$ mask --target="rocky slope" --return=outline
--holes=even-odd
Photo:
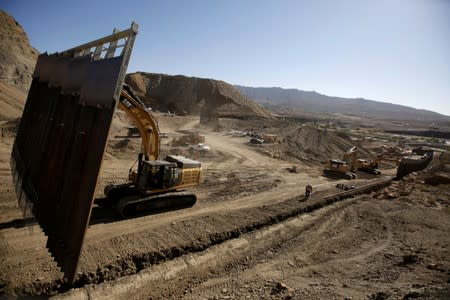
[[[294,89],[285,89],[276,87],[266,88],[257,88],[241,86],[234,86],[243,94],[259,103],[271,108],[275,110],[280,109],[288,110],[296,109],[303,112],[320,113],[330,113],[328,114],[338,113],[380,119],[409,120],[449,121],[450,117],[430,111],[405,106],[359,98],[353,99],[349,98],[331,97],[315,92],[305,91]]]
[[[358,158],[370,159],[374,156],[358,142],[352,139],[348,134],[331,130],[317,128],[317,127],[309,125],[303,125],[303,126],[292,128],[285,128],[284,133],[284,137],[279,145],[280,149],[289,156],[293,157],[310,164],[327,163],[331,159],[342,159],[344,153],[354,146],[358,146]]]
[[[0,9],[0,78],[1,82],[13,85],[25,92],[28,91],[32,78],[32,74],[39,52],[30,45],[27,35],[19,23],[14,18],[4,11]]]
[[[175,76],[160,74],[138,72],[127,75],[126,81],[136,92],[146,104],[156,109],[163,111],[170,111],[180,114],[200,114],[203,121],[209,121],[218,117],[233,117],[238,118],[261,117],[265,118],[270,117],[269,113],[254,102],[249,100],[238,91],[231,85],[225,82],[216,80],[182,76],[180,75]]]
[[[18,22],[11,16],[4,11],[0,9],[0,121],[16,119],[21,116],[28,90],[31,83],[33,70],[37,59],[38,53],[29,43],[28,37]]]

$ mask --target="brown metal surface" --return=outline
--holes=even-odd
[[[95,189],[110,126],[123,81],[137,29],[137,25],[133,23],[129,30],[123,31],[61,53],[39,55],[31,86],[11,155],[11,167],[19,205],[28,213],[32,213],[48,237],[47,247],[64,274],[65,278],[70,282],[74,280],[86,230],[89,221]],[[116,57],[111,55],[118,47],[123,47],[122,52]],[[121,46],[116,46],[119,39],[124,40]],[[109,43],[109,48],[103,46]],[[107,52],[102,57],[101,52]]]

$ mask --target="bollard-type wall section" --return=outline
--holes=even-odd
[[[11,159],[11,168],[19,205],[28,214],[33,214],[48,238],[47,247],[64,274],[65,279],[70,282],[74,280],[86,230],[90,217],[94,194],[113,114],[116,108],[138,27],[133,21],[130,29],[119,32],[115,29],[113,34],[59,53],[50,54],[44,53],[38,57],[30,89],[13,148]]]

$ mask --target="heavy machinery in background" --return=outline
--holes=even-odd
[[[392,157],[388,156],[385,154],[379,154],[375,159],[371,160],[360,159],[356,160],[357,170],[371,174],[378,175],[382,174],[381,173],[379,169],[379,164],[382,162],[388,162],[395,165],[397,167],[399,166],[402,160],[402,157]]]
[[[195,194],[180,189],[198,185],[201,178],[201,163],[181,156],[169,155],[163,160],[159,160],[160,144],[160,130],[157,122],[145,105],[135,94],[130,87],[124,84],[120,97],[118,107],[125,112],[138,129],[141,137],[141,148],[138,158],[137,170],[130,168],[128,177],[129,181],[122,184],[112,184],[105,187],[105,194],[107,198],[97,202],[98,204],[112,206],[123,217],[129,217],[141,213],[149,213],[184,208],[193,206],[197,200]]]
[[[348,179],[356,179],[357,175],[352,165],[349,164],[345,161],[337,159],[329,159],[329,164],[327,168],[323,170],[324,175],[328,177],[336,177]]]
[[[330,159],[328,168],[323,171],[325,176],[338,177],[348,179],[353,179],[357,178],[356,171],[359,171],[375,175],[379,175],[382,173],[378,168],[378,164],[383,160],[391,160],[383,156],[378,156],[375,160],[358,159],[358,148],[354,146],[344,153],[342,160],[334,159]]]
[[[394,157],[384,154],[379,155],[373,160],[358,159],[358,151],[357,147],[353,147],[344,153],[343,160],[334,159],[330,159],[328,168],[323,171],[325,176],[349,179],[354,179],[357,177],[356,170],[375,175],[380,175],[379,164],[381,162],[389,162],[396,165],[397,169],[396,180],[400,179],[410,173],[421,170],[427,167],[433,158],[433,150],[419,149],[413,149],[411,156]]]
[[[358,148],[354,147],[345,152],[342,160],[336,159],[330,159],[329,162],[328,168],[323,170],[324,175],[330,177],[336,177],[348,179],[357,179],[356,168],[357,153],[356,152]]]

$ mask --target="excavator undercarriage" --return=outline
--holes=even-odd
[[[135,190],[134,186],[130,186],[126,189],[122,188],[119,192],[116,188],[113,197],[108,195],[107,201],[104,202],[103,205],[112,207],[122,218],[127,218],[142,215],[146,215],[191,207],[196,203],[196,196],[194,193],[186,191],[179,191],[158,193],[147,195],[142,195]]]
[[[324,175],[328,177],[349,179],[347,180],[356,179],[357,175],[349,165],[344,161],[339,160],[335,159],[331,159],[329,162],[329,167],[323,170]]]
[[[106,198],[98,201],[97,204],[114,208],[121,217],[126,218],[142,214],[148,214],[191,207],[196,203],[196,195],[181,189],[199,184],[201,173],[201,166],[199,162],[181,156],[169,155],[163,160],[147,161],[140,160],[137,173],[130,172],[130,181],[122,184],[111,184],[106,186],[104,191]]]

